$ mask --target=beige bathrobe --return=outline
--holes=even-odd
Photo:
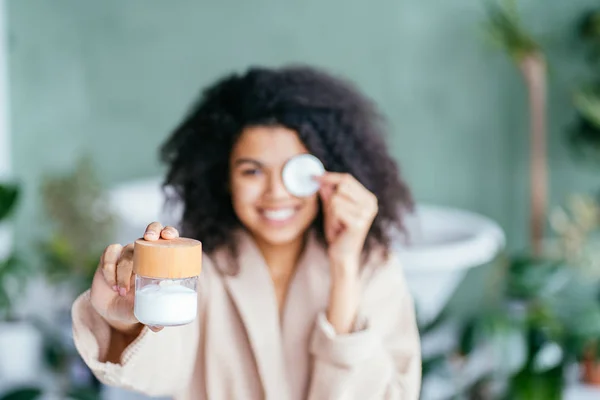
[[[353,333],[337,336],[325,316],[331,279],[326,251],[311,235],[290,286],[283,314],[280,319],[274,288],[265,261],[249,236],[244,234],[241,239],[239,273],[235,275],[222,273],[227,260],[223,253],[204,258],[199,287],[199,314],[196,322],[180,327],[168,327],[157,333],[145,328],[140,335],[123,353],[119,365],[105,361],[111,337],[111,328],[91,307],[88,291],[82,294],[73,305],[73,329],[75,345],[85,362],[101,382],[156,396],[168,396],[180,400],[255,400],[401,399],[418,400],[421,380],[420,345],[412,301],[400,266],[394,257],[385,263],[372,261],[366,265],[361,276],[363,287],[357,321]]]

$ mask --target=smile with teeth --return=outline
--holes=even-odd
[[[261,213],[267,220],[278,222],[276,221],[284,221],[290,218],[298,211],[294,208],[290,207],[289,208],[273,209],[263,209]]]

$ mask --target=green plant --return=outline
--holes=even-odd
[[[30,387],[21,387],[12,389],[5,393],[0,395],[0,400],[37,400],[45,398],[44,391],[40,388],[32,386]],[[88,388],[75,388],[66,392],[62,398],[66,400],[100,400],[101,398],[100,393],[96,390]]]
[[[575,120],[567,130],[568,142],[573,150],[576,157],[592,164],[600,165],[600,78],[598,74],[600,57],[600,8],[585,12],[578,27],[578,36],[585,48],[589,70],[592,76],[589,82],[581,84],[574,90],[573,101],[576,112]]]
[[[600,273],[600,205],[597,199],[590,196],[574,195],[568,198],[565,206],[556,208],[550,215],[550,223],[556,235],[553,245],[549,245],[547,251],[550,255],[556,258],[562,258],[575,267],[582,273],[597,277]]]
[[[576,120],[568,132],[568,139],[575,156],[586,162],[594,164],[600,165],[600,85],[587,85],[575,90],[573,98],[575,108],[577,112]]]
[[[87,368],[84,376],[81,372],[73,375],[73,370],[76,369],[81,359],[69,336],[65,337],[64,327],[60,324],[45,322],[39,318],[35,322],[36,328],[42,333],[43,339],[43,359],[45,364],[53,374],[54,391],[61,394],[60,398],[72,400],[97,400],[101,398],[101,387],[99,382]]]
[[[583,39],[588,46],[588,58],[591,62],[593,64],[600,61],[600,8],[596,8],[585,12],[580,20],[578,28],[578,34],[581,39]]]
[[[0,221],[2,221],[9,216],[9,215],[13,210],[17,202],[19,195],[19,190],[17,186],[13,184],[5,184],[0,186]]]
[[[497,1],[487,1],[486,7],[488,18],[486,29],[489,38],[493,44],[502,49],[517,63],[530,56],[541,52],[541,47],[523,25],[518,10],[516,0]]]
[[[498,47],[504,50],[518,67],[527,88],[530,117],[530,211],[531,215],[530,224],[530,239],[534,254],[540,254],[544,233],[544,225],[547,202],[547,183],[546,118],[546,80],[547,70],[545,58],[540,45],[527,30],[522,22],[518,12],[516,0],[489,0],[487,4],[487,17],[486,30],[491,41]]]
[[[82,157],[72,172],[66,174],[46,176],[41,187],[45,211],[50,221],[52,230],[48,238],[41,243],[41,253],[44,259],[46,273],[51,283],[70,282],[79,291],[90,286],[98,261],[99,256],[112,234],[114,220],[105,197],[105,191],[96,174],[90,158]]]
[[[0,400],[36,400],[42,397],[42,390],[36,387],[24,387],[20,388],[14,389],[0,396]]]
[[[564,207],[556,208],[550,219],[556,236],[546,241],[542,256],[526,253],[500,258],[491,277],[486,297],[478,302],[480,309],[459,320],[458,341],[449,351],[430,360],[424,360],[424,374],[441,373],[453,382],[459,394],[467,398],[488,398],[517,400],[560,399],[566,370],[575,363],[580,363],[590,356],[590,348],[600,353],[595,345],[600,339],[600,247],[598,237],[600,230],[600,206],[593,198],[585,196],[572,196]],[[473,366],[483,353],[485,360],[473,374]]]
[[[0,261],[0,320],[12,320],[17,317],[13,314],[13,303],[16,298],[23,288],[30,275],[30,270],[27,264],[14,252],[10,252],[6,258]],[[4,223],[10,216],[17,204],[19,197],[19,189],[17,185],[13,184],[4,184],[0,186],[0,223]]]
[[[587,346],[592,339],[600,337],[600,305],[597,301],[597,287],[579,275],[572,266],[556,261],[527,256],[519,256],[497,266],[503,275],[502,279],[493,283],[499,294],[497,301],[486,301],[478,313],[461,322],[456,347],[437,360],[437,368],[445,368],[456,382],[464,381],[462,385],[456,384],[461,395],[470,398],[487,398],[521,400],[545,400],[560,399],[566,368],[573,363],[581,360]],[[472,372],[473,360],[481,359],[483,353],[485,361],[473,377],[465,377]]]

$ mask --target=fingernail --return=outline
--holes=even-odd
[[[126,289],[122,287],[120,288],[119,289],[119,293],[121,296],[125,296],[126,294]]]
[[[112,287],[113,291],[118,292],[119,289],[117,285],[115,285]]]

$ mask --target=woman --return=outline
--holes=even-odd
[[[173,396],[177,399],[276,399],[418,399],[421,378],[420,345],[412,301],[399,264],[390,252],[390,233],[402,229],[402,211],[413,206],[407,186],[399,177],[396,164],[387,153],[379,119],[371,104],[346,82],[309,67],[289,67],[278,69],[255,68],[242,75],[230,75],[208,89],[164,146],[161,153],[169,168],[165,184],[175,189],[179,201],[183,202],[182,235],[202,240],[205,253],[199,287],[198,321],[181,327],[143,327],[133,316],[132,245],[109,245],[103,253],[91,289],[80,296],[73,305],[74,341],[84,360],[102,382],[153,395]],[[308,197],[295,197],[286,190],[281,178],[281,170],[288,159],[307,152],[321,159],[327,172],[319,178],[320,192]],[[144,233],[145,241],[178,237],[179,230],[153,222]]]

